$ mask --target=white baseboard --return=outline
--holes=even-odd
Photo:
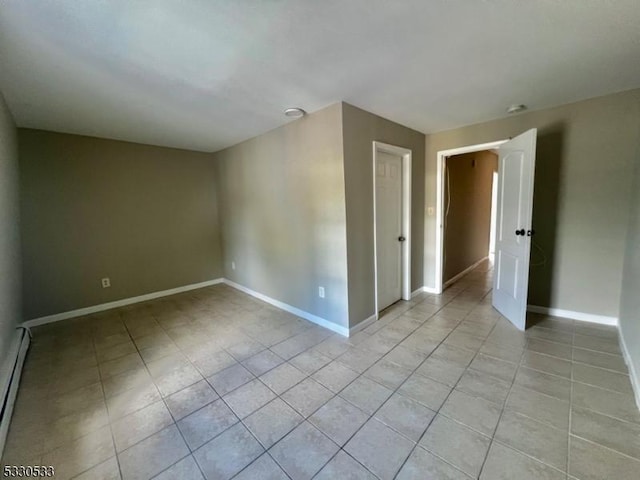
[[[438,292],[435,288],[431,287],[424,286],[417,289],[411,294],[412,298],[422,292],[432,294],[438,294],[441,292]]]
[[[263,294],[250,289],[227,279],[222,280],[225,284],[250,295],[274,306],[298,316],[335,332],[348,338],[350,332],[348,328],[337,324],[285,303],[267,296]]]
[[[223,282],[222,278],[216,279],[156,292],[97,305],[47,316],[37,318],[26,321],[22,324],[26,327],[33,327],[45,324],[82,316],[150,300],[185,292],[218,284]]]
[[[378,320],[378,315],[374,314],[362,321],[357,324],[349,329],[349,336],[351,336],[360,331],[364,329]]]
[[[419,288],[412,292],[411,294],[411,298],[413,298],[419,294],[424,292],[425,291],[424,288],[426,287],[419,287]]]
[[[455,282],[469,273],[483,262],[487,260],[489,258],[488,256],[479,260],[472,265],[467,268],[450,279],[443,284],[443,288],[445,288]]]
[[[621,330],[619,328],[618,333],[619,339],[619,343],[621,347],[622,353],[629,372],[630,381],[634,395],[637,407],[640,409],[640,378],[634,364],[631,359]]]
[[[1,399],[4,405],[0,422],[0,455],[4,450],[5,444],[18,391],[19,384],[25,359],[30,343],[30,335],[26,329],[20,328],[11,345],[3,364],[0,369]]]
[[[527,310],[533,313],[537,313],[581,321],[612,326],[618,326],[618,318],[581,312],[560,309],[533,305],[528,305]]]

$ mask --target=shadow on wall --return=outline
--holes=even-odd
[[[539,131],[537,140],[533,214],[532,227],[535,231],[531,249],[531,259],[529,275],[528,304],[542,306],[549,306],[553,304],[553,287],[552,282],[554,267],[558,220],[558,208],[559,202],[565,126],[561,123],[556,123]]]

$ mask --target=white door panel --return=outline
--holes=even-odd
[[[376,252],[378,311],[384,309],[401,298],[402,281],[401,258],[402,252],[399,238],[402,234],[402,156],[379,152],[377,153],[375,186],[376,190]]]
[[[496,241],[496,260],[494,272],[493,306],[518,328],[524,331],[526,320],[527,296],[532,226],[533,188],[537,129],[531,129],[500,146],[499,157],[497,222],[498,230]]]

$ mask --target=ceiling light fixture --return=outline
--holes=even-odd
[[[514,104],[510,106],[509,106],[507,110],[507,114],[512,114],[521,112],[527,109],[527,106],[523,104]]]
[[[302,108],[294,107],[296,108],[287,108],[284,112],[284,113],[287,117],[298,118],[302,117],[307,114],[306,113]]]

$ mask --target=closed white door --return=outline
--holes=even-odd
[[[531,221],[532,213],[537,129],[532,129],[499,146],[499,157],[497,223],[494,275],[493,306],[520,330],[525,330],[531,241],[532,229]]]
[[[401,263],[402,247],[402,160],[401,156],[378,151],[376,158],[375,173],[376,243],[377,287],[378,312],[401,299],[402,277]]]

